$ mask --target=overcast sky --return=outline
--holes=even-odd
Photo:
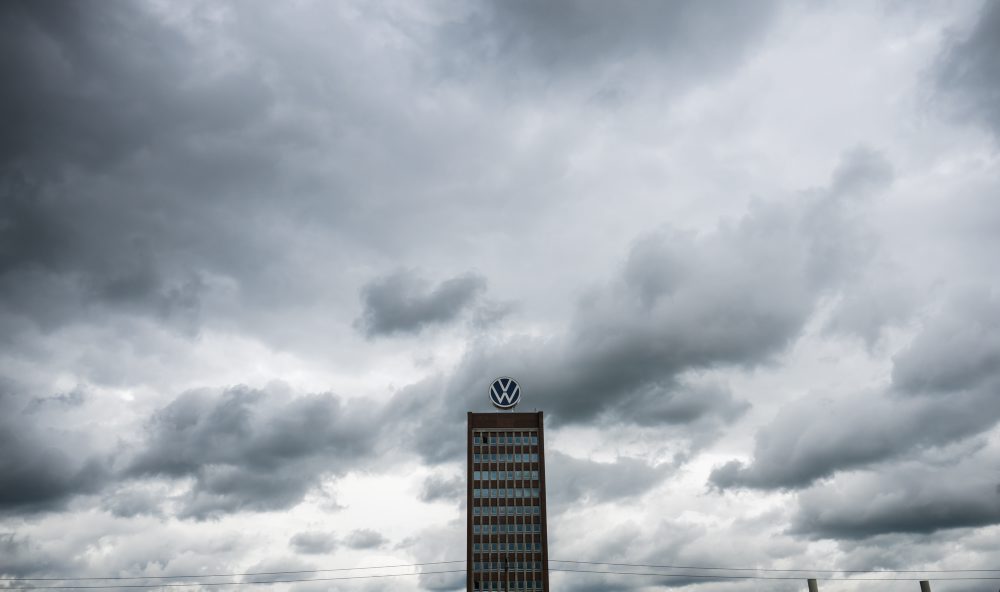
[[[487,386],[496,375],[515,376],[523,386],[522,410],[546,411],[551,558],[629,563],[824,569],[997,569],[1000,532],[1000,2],[535,1],[335,2],[21,1],[0,7],[0,574],[19,577],[126,576],[297,570],[465,559],[464,436],[466,411],[488,411]],[[552,573],[557,590],[799,590],[804,582],[744,582]],[[275,587],[297,591],[457,590],[465,584],[460,574]],[[823,582],[824,591],[914,591],[915,582]],[[996,589],[995,583],[939,582],[934,590]]]

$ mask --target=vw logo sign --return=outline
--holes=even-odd
[[[518,384],[514,379],[507,377],[501,377],[494,380],[489,390],[490,398],[494,406],[500,409],[512,409],[520,402],[520,388]]]

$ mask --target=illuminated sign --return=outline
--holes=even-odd
[[[494,380],[489,390],[490,400],[496,408],[505,410],[512,409],[519,403],[521,394],[519,385],[514,379],[507,377],[501,377]]]

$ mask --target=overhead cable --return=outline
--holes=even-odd
[[[801,573],[951,573],[974,572],[1000,572],[1000,569],[937,569],[915,570],[896,570],[890,569],[868,570],[820,569],[789,569],[746,567],[725,567],[655,564],[641,564],[583,561],[550,559],[549,562],[594,565],[603,565],[625,567],[640,567],[649,568],[736,571],[778,572]]]
[[[680,578],[709,579],[752,580],[801,580],[802,578],[797,576],[736,575],[716,574],[662,573],[658,572],[631,572],[575,569],[556,569],[550,568],[549,572],[563,572],[620,575],[649,576]],[[909,577],[877,578],[852,578],[822,577],[814,579],[826,581],[918,581],[924,578]],[[961,576],[957,577],[934,578],[935,581],[966,580],[1000,580],[1000,576]]]
[[[456,563],[461,563],[466,560],[454,560],[452,561],[428,562],[422,563],[357,567],[347,567],[289,571],[257,572],[213,574],[168,575],[152,576],[123,576],[89,577],[39,578],[28,578],[16,577],[8,578],[0,577],[0,581],[86,581],[152,579],[189,579],[213,577],[245,577],[271,575],[286,575],[314,573],[380,569],[405,568]]]
[[[319,582],[345,580],[353,580],[411,576],[466,572],[465,569],[457,570],[441,570],[437,571],[390,574],[378,574],[321,578],[301,578],[277,580],[255,581],[228,581],[144,584],[116,584],[79,586],[75,585],[63,586],[22,586],[0,587],[0,590],[36,590],[53,589],[64,590],[103,589],[140,589],[175,587],[210,586],[230,585],[234,586],[255,585],[266,585],[286,583]]]

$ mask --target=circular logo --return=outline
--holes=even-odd
[[[507,377],[501,377],[494,380],[489,390],[490,398],[494,406],[500,409],[512,409],[519,403],[521,394],[519,385],[514,379]]]

